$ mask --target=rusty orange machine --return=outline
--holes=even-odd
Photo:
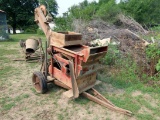
[[[32,81],[35,88],[38,93],[45,93],[47,90],[47,83],[52,82],[57,85],[67,89],[68,91],[64,92],[64,95],[72,99],[78,98],[80,94],[84,95],[84,96],[93,101],[106,107],[119,112],[127,115],[131,115],[132,113],[130,111],[117,107],[105,98],[97,91],[93,88],[97,83],[96,77],[97,75],[97,71],[102,68],[102,65],[100,65],[100,59],[105,56],[107,52],[108,46],[92,47],[88,47],[90,46],[83,45],[82,36],[81,34],[73,32],[55,32],[50,29],[49,24],[50,19],[48,19],[47,13],[46,9],[44,5],[41,5],[35,9],[35,22],[41,27],[45,34],[48,40],[46,42],[45,58],[42,69],[38,72],[34,72],[32,77]],[[49,55],[50,57],[47,56]]]

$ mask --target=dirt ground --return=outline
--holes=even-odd
[[[50,91],[45,94],[37,94],[34,89],[32,85],[31,77],[33,72],[35,71],[39,71],[41,64],[39,63],[28,63],[24,61],[12,61],[18,57],[23,57],[23,54],[18,44],[14,44],[8,48],[5,48],[5,45],[0,45],[0,47],[9,50],[14,50],[18,53],[3,55],[4,59],[5,58],[9,60],[6,62],[1,60],[1,64],[3,64],[2,69],[2,70],[6,68],[4,67],[9,67],[13,70],[5,71],[7,72],[5,76],[6,77],[1,78],[2,83],[0,89],[0,93],[1,103],[4,101],[5,106],[0,107],[3,110],[0,112],[1,120],[29,120],[33,119],[37,120],[45,120],[43,119],[52,120],[63,120],[61,119],[68,120],[77,120],[75,119],[84,120],[103,120],[108,118],[109,119],[119,119],[128,118],[128,117],[118,113],[114,112],[94,103],[90,101],[83,97],[78,98],[78,100],[75,100],[71,101],[64,97],[62,93],[66,91],[63,89],[54,85],[49,85],[49,90]],[[117,93],[118,90],[113,91]],[[111,86],[110,87],[112,90]]]
[[[135,120],[137,119],[134,115],[131,117],[112,111],[93,102],[88,100],[82,96],[75,100],[69,100],[62,95],[66,90],[52,84],[48,84],[49,90],[46,94],[37,94],[34,89],[32,85],[31,76],[34,71],[39,71],[41,64],[39,63],[28,63],[24,61],[12,61],[18,57],[22,58],[23,54],[17,42],[12,43],[4,43],[0,42],[0,50],[6,51],[4,52],[1,51],[0,68],[1,77],[0,80],[0,120]],[[102,82],[102,84],[98,85],[96,88],[99,92],[108,95],[112,95],[118,98],[118,96],[123,96],[126,92],[122,89],[118,89],[114,87],[110,84],[107,84]],[[139,110],[140,113],[148,112],[152,114],[151,111],[144,107]],[[131,95],[134,97],[142,95],[141,91],[136,91]],[[154,101],[153,106],[155,106],[158,104],[156,100],[146,95],[146,99],[151,99],[149,100]]]

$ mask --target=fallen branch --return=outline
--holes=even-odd
[[[130,33],[136,37],[144,42],[144,46],[146,46],[150,44],[150,43],[143,39],[138,35],[127,29],[125,30]]]

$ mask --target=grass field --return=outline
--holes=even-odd
[[[159,115],[160,107],[160,90],[159,86],[152,87],[144,84],[137,80],[135,76],[133,76],[128,73],[124,73],[119,79],[115,79],[112,75],[112,71],[111,68],[106,68],[106,73],[99,74],[99,78],[102,82],[102,84],[95,86],[96,89],[116,105],[125,109],[132,111],[134,115],[130,117],[121,114],[110,110],[99,105],[81,96],[78,99],[70,101],[61,94],[66,90],[51,84],[49,86],[49,91],[45,94],[37,94],[34,89],[32,85],[31,76],[34,71],[39,71],[42,63],[28,63],[24,61],[13,61],[13,59],[21,58],[25,57],[19,45],[19,39],[26,39],[32,36],[41,37],[44,42],[46,37],[33,34],[18,34],[14,35],[10,35],[11,39],[6,41],[0,42],[0,120],[77,120],[139,120],[160,120],[160,113]],[[130,78],[135,79],[135,81],[129,81]],[[123,77],[129,79],[124,81]]]

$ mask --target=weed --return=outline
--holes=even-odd
[[[29,94],[23,94],[21,95],[20,95],[15,98],[14,99],[15,102],[19,102],[24,99],[29,97]]]
[[[155,120],[153,116],[148,114],[138,114],[137,116],[139,120]]]
[[[9,110],[16,105],[14,104],[16,103],[13,102],[3,105],[3,109],[5,110]]]
[[[2,106],[2,110],[6,110],[5,111],[9,110],[13,107],[16,106],[16,103],[20,103],[21,100],[22,102],[22,100],[27,98],[30,96],[27,94],[24,94],[20,95],[14,98],[7,97],[7,96],[0,99],[0,105]]]
[[[36,93],[38,93],[36,91],[33,87],[29,89],[33,92],[33,93],[37,95]]]
[[[82,96],[79,96],[79,98],[75,99],[75,102],[82,105],[85,105],[90,101]]]
[[[64,120],[64,118],[63,114],[58,114],[58,120]]]
[[[107,54],[103,60],[102,59],[103,63],[105,63],[107,65],[114,65],[117,60],[120,56],[119,55],[119,51],[117,47],[118,46],[113,45],[109,45],[109,48]]]

